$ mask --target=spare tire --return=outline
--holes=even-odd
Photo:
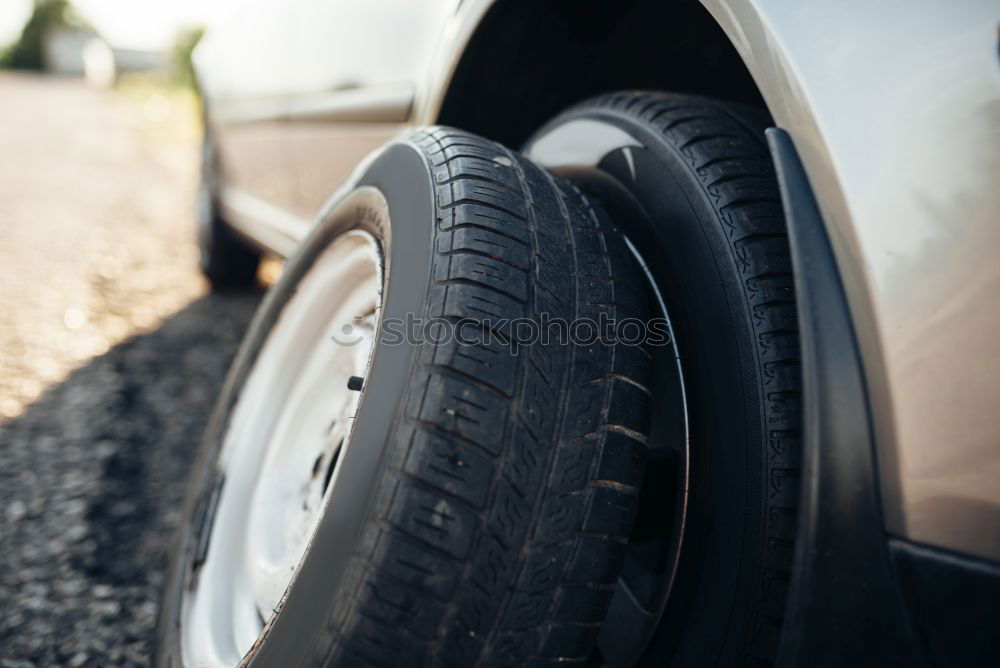
[[[205,436],[176,540],[162,605],[157,659],[160,665],[530,665],[583,662],[588,657],[612,595],[636,503],[648,417],[647,350],[603,335],[546,341],[524,323],[645,320],[648,298],[637,267],[605,217],[579,190],[499,145],[457,130],[430,127],[393,142],[371,159],[334,198],[265,300],[242,346]]]

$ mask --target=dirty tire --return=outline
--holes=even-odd
[[[381,190],[389,201],[389,277],[383,316],[394,308],[428,319],[490,321],[491,342],[470,345],[421,343],[415,346],[408,365],[392,371],[402,399],[388,409],[388,434],[372,488],[358,504],[359,532],[342,538],[355,547],[339,567],[314,549],[304,557],[301,574],[321,560],[339,579],[321,617],[294,628],[302,653],[292,657],[269,652],[279,639],[265,636],[259,652],[261,664],[279,659],[335,666],[514,666],[583,663],[590,653],[613,591],[635,509],[648,421],[647,350],[606,340],[569,345],[558,342],[519,344],[516,329],[502,322],[517,319],[647,318],[647,297],[639,270],[604,215],[573,186],[497,144],[448,127],[417,130],[384,150],[358,182]],[[286,299],[318,253],[333,238],[321,222],[267,298],[237,362],[212,428],[222,430],[239,384]],[[161,622],[161,664],[176,654],[176,624],[169,609],[184,578],[185,548],[198,541],[191,525],[179,536],[177,564],[165,597],[166,616]],[[417,280],[400,276],[404,257],[423,265],[426,285],[419,303],[393,305],[393,280]],[[429,227],[430,245],[400,248],[405,231],[397,213],[404,211]],[[374,379],[365,387],[356,430],[372,403],[384,400]],[[430,191],[426,201],[396,201],[402,183]],[[279,622],[293,604],[303,576],[293,584],[271,634],[284,633]],[[189,516],[212,477],[196,471]],[[209,431],[203,469],[209,468],[218,434]],[[408,153],[405,170],[392,165]]]
[[[555,135],[561,131],[576,137],[614,137],[574,179],[623,189],[648,222],[632,226],[620,215],[622,229],[641,250],[658,283],[674,327],[684,377],[690,427],[690,495],[684,542],[675,583],[658,629],[644,652],[640,665],[770,665],[777,653],[792,562],[798,502],[802,417],[800,356],[791,258],[778,187],[764,135],[768,116],[749,107],[688,95],[623,91],[579,104],[550,122],[531,139],[525,153],[542,164],[558,165]],[[600,202],[602,195],[588,188],[588,195]]]

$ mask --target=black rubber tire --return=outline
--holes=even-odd
[[[201,153],[201,172],[196,213],[199,256],[199,267],[214,291],[232,291],[252,289],[258,287],[257,272],[262,255],[237,234],[222,217],[218,200],[219,162],[217,150],[207,129],[203,138]]]
[[[324,535],[336,502],[331,501],[288,597],[251,662],[261,665],[401,666],[503,666],[580,664],[589,656],[614,587],[634,513],[648,419],[647,350],[606,340],[585,345],[533,344],[515,350],[499,341],[491,345],[417,345],[402,364],[383,364],[382,348],[375,352],[355,426],[355,440],[367,429],[386,429],[387,439],[350,450],[378,458],[373,483],[351,510],[359,530],[330,544],[353,546],[342,561],[324,549]],[[427,318],[583,318],[646,318],[647,291],[635,262],[606,219],[576,188],[497,144],[455,130],[430,127],[393,142],[359,177],[356,186],[377,188],[388,201],[390,229],[369,228],[387,247],[389,272],[382,315],[410,313]],[[200,533],[194,518],[211,485],[220,435],[256,354],[286,301],[319,253],[343,230],[322,219],[267,297],[240,352],[208,432],[178,536],[161,612],[159,664],[179,666],[178,629],[180,595]],[[359,479],[346,460],[342,479]]]
[[[762,112],[746,107],[691,96],[627,91],[591,100],[569,110],[534,135],[525,153],[544,164],[558,164],[541,140],[571,123],[587,129],[580,142],[603,140],[602,152],[591,166],[556,171],[573,177],[597,202],[619,188],[642,214],[614,218],[643,254],[665,300],[680,351],[690,425],[690,495],[686,530],[675,584],[657,631],[642,656],[641,665],[726,666],[771,664],[777,652],[796,530],[802,418],[800,361],[791,258],[778,187],[763,133],[769,119]]]

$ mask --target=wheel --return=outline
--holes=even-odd
[[[690,96],[629,92],[602,97],[571,109],[540,130],[525,148],[526,155],[576,183],[611,214],[638,253],[673,331],[674,350],[664,349],[654,364],[654,416],[638,515],[628,546],[625,565],[600,642],[601,657],[608,665],[767,665],[776,655],[791,564],[797,509],[801,418],[801,385],[793,276],[779,193],[763,134],[767,118],[752,109]]]
[[[335,197],[266,298],[235,361],[205,438],[177,536],[161,608],[158,663],[173,666],[275,665],[536,665],[582,663],[589,655],[613,591],[637,500],[648,415],[648,347],[612,335],[541,338],[525,323],[645,320],[649,296],[638,267],[606,219],[577,189],[500,146],[459,131],[432,127],[389,144]]]
[[[202,146],[202,159],[201,176],[196,198],[197,237],[201,271],[215,291],[247,289],[257,286],[257,271],[261,256],[235,233],[220,215],[217,189],[219,168],[217,150],[206,128]]]

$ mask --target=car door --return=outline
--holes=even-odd
[[[415,87],[424,74],[434,47],[446,23],[459,3],[453,0],[293,0],[291,42],[293,65],[284,84],[292,91],[286,100],[284,129],[296,184],[292,212],[298,216],[312,218],[326,199],[364,156],[407,127],[411,120]]]
[[[220,198],[228,218],[251,224],[275,217],[274,212],[292,210],[296,192],[284,124],[285,107],[290,91],[288,73],[293,66],[292,50],[292,8],[285,3],[272,0],[247,0],[237,4],[230,19],[210,30],[196,52],[196,66],[200,88],[206,101],[208,131],[218,150],[223,184]]]

